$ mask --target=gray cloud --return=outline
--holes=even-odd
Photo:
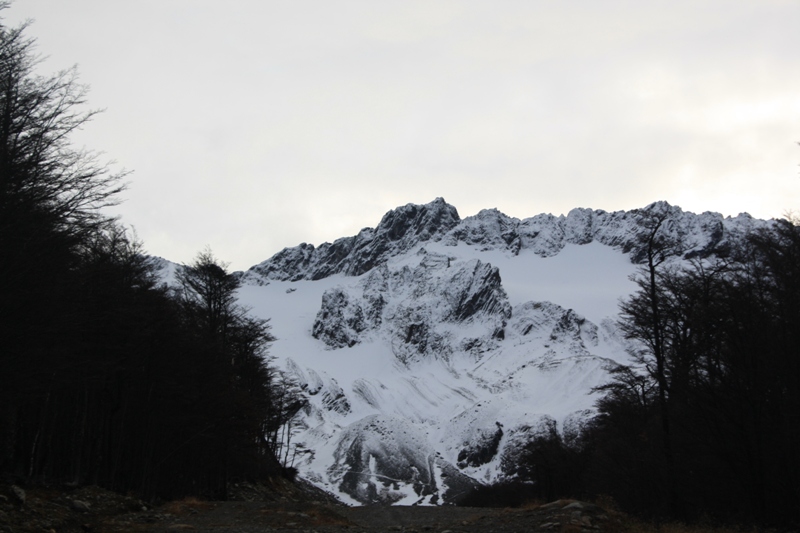
[[[151,252],[185,262],[207,243],[237,268],[246,268],[280,249],[303,241],[316,243],[354,233],[397,205],[443,196],[466,216],[489,206],[522,218],[541,212],[563,213],[576,206],[627,210],[661,198],[691,210],[774,217],[800,205],[798,190],[800,79],[794,55],[800,47],[800,6],[789,1],[567,2],[455,2],[193,1],[115,3],[98,0],[26,0],[6,11],[7,21],[36,18],[28,33],[38,38],[45,73],[79,63],[82,79],[91,85],[90,103],[108,110],[75,139],[135,170],[120,213],[138,232]]]

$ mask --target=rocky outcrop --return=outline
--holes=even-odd
[[[486,209],[471,217],[467,217],[444,237],[444,243],[450,245],[461,243],[477,247],[481,250],[486,250],[502,248],[508,249],[517,254],[521,246],[521,242],[518,229],[519,220],[507,216],[496,209]]]
[[[341,288],[335,288],[325,292],[322,299],[321,308],[313,325],[312,334],[315,338],[321,339],[329,346],[333,348],[350,347],[359,342],[359,334],[369,327],[365,317],[364,309],[360,301],[356,302],[352,301],[345,290]]]
[[[392,271],[384,265],[374,270],[359,284],[360,294],[352,295],[340,287],[325,291],[312,330],[312,335],[334,349],[354,346],[374,331],[383,330],[392,341],[393,351],[399,360],[406,363],[428,354],[446,359],[455,351],[471,352],[477,355],[493,346],[505,337],[505,326],[511,315],[511,308],[502,285],[498,269],[489,264],[474,260],[452,263],[448,257],[438,254],[429,254],[422,249],[418,255],[420,263],[414,268],[407,266]],[[456,339],[452,334],[453,324],[473,323],[470,336]]]
[[[592,348],[598,346],[599,336],[599,327],[571,309],[566,309],[551,302],[527,302],[514,307],[513,316],[508,325],[509,333],[519,343],[541,343],[549,348],[559,346],[563,352],[575,355],[589,355]]]
[[[459,452],[457,458],[459,468],[478,467],[488,463],[496,457],[499,449],[500,442],[504,434],[501,423],[496,422],[496,430],[492,431],[478,430],[476,437],[469,442],[466,442],[463,448]]]
[[[330,379],[320,392],[323,407],[329,411],[335,412],[341,415],[345,415],[349,413],[351,409],[351,406],[347,397],[343,389],[338,384],[335,379]]]
[[[404,419],[382,415],[372,415],[357,421],[344,430],[334,453],[335,461],[328,471],[329,478],[337,483],[340,491],[363,503],[393,503],[411,498],[412,502],[433,504],[452,503],[469,489],[477,486],[476,482],[459,473],[457,469],[437,455],[430,446],[426,436],[418,427]]]
[[[402,498],[399,484],[410,484],[416,494],[422,496],[431,494],[435,488],[431,450],[424,435],[413,425],[404,420],[375,414],[354,423],[343,432],[334,454],[335,462],[328,471],[331,479],[338,480],[341,491],[364,503],[391,503]]]
[[[539,415],[527,423],[516,426],[510,430],[501,454],[499,463],[503,476],[507,479],[512,479],[523,473],[525,466],[524,456],[529,445],[537,439],[550,436],[557,432],[557,423],[553,418],[546,415]]]

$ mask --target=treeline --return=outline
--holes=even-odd
[[[59,482],[90,483],[152,497],[175,497],[190,494],[225,498],[228,481],[280,474],[281,426],[303,405],[296,389],[270,364],[267,349],[272,338],[267,322],[251,318],[234,302],[238,282],[210,252],[200,253],[194,263],[178,271],[178,289],[164,287],[139,244],[101,210],[115,202],[124,176],[112,174],[90,153],[72,148],[68,137],[94,115],[82,110],[86,94],[72,69],[47,78],[33,74],[38,61],[24,27],[10,28],[0,22],[0,473],[4,478]]]
[[[533,484],[526,487],[530,496],[550,500],[562,497],[596,498],[609,495],[623,510],[654,519],[691,520],[705,519],[796,528],[800,525],[800,374],[800,226],[793,220],[778,220],[771,229],[753,233],[735,249],[717,250],[714,255],[695,259],[688,265],[670,260],[683,254],[682,244],[664,237],[665,215],[643,218],[643,266],[637,278],[639,290],[621,305],[620,325],[634,344],[632,365],[614,368],[611,382],[598,389],[597,416],[580,430],[564,433],[551,428],[531,443],[520,469]]]

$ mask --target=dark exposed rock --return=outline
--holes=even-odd
[[[556,422],[552,417],[545,415],[539,415],[536,419],[532,419],[530,424],[521,425],[510,429],[507,433],[507,442],[503,449],[500,459],[500,468],[507,479],[512,479],[517,476],[524,473],[525,468],[523,458],[527,446],[536,439],[551,434],[555,431],[557,426]]]
[[[566,309],[551,302],[527,302],[514,307],[513,318],[509,321],[508,326],[513,333],[522,337],[539,337],[546,336],[550,343],[568,344],[571,352],[577,355],[588,355],[589,349],[598,345],[599,337],[598,327],[571,309]]]
[[[431,450],[424,448],[425,440],[412,425],[383,415],[373,415],[356,422],[345,431],[335,452],[336,461],[331,473],[336,478],[336,471],[341,472],[339,490],[364,503],[391,503],[401,497],[398,483],[410,484],[419,496],[432,495],[437,489],[433,469]]]
[[[497,454],[503,434],[502,426],[498,421],[496,430],[493,434],[488,432],[482,433],[475,439],[465,445],[459,453],[457,459],[459,468],[474,467],[480,466],[489,463]]]
[[[349,413],[352,410],[348,399],[343,390],[334,379],[331,379],[326,387],[322,389],[321,395],[323,406],[328,410],[337,412],[344,415]]]
[[[308,270],[311,263],[315,249],[314,245],[304,243],[292,248],[285,248],[276,254],[268,261],[252,267],[250,270],[258,274],[265,279],[286,279],[294,281],[303,278],[304,273]]]
[[[347,293],[343,288],[334,288],[325,292],[312,329],[312,335],[332,348],[350,347],[360,342],[369,332],[382,328],[387,329],[395,355],[404,364],[429,354],[445,359],[458,349],[478,355],[505,338],[505,324],[511,316],[511,308],[502,285],[498,269],[489,264],[476,260],[452,264],[449,257],[439,254],[430,254],[421,249],[419,255],[421,263],[413,270],[406,266],[392,272],[384,265],[375,269],[359,283],[361,294]],[[463,340],[459,345],[452,339],[448,324],[474,321],[481,326],[472,330],[478,335]]]
[[[363,307],[358,303],[351,304],[348,294],[340,288],[335,288],[323,293],[321,308],[313,325],[312,334],[315,338],[324,340],[327,345],[333,348],[349,347],[354,345],[358,342],[359,334],[367,328]]]
[[[519,252],[521,245],[520,237],[518,232],[519,220],[508,216],[495,209],[481,210],[476,216],[466,218],[456,227],[447,234],[444,243],[454,245],[460,242],[485,249],[507,248],[515,254]]]
[[[511,313],[501,281],[499,270],[491,265],[476,260],[454,274],[449,281],[449,286],[458,288],[452,292],[453,306],[453,315],[456,321],[464,321],[481,312],[491,315],[500,315],[506,319],[510,318]]]
[[[576,208],[570,211],[564,221],[564,234],[567,242],[581,245],[590,243],[594,238],[594,231],[595,213],[592,209]]]
[[[389,256],[405,251],[422,242],[439,240],[461,220],[455,207],[446,203],[441,197],[432,202],[424,205],[408,204],[386,213],[376,228],[365,228],[356,236],[339,239],[332,243],[325,243],[316,248],[308,244],[302,244],[293,248],[286,248],[268,260],[253,267],[248,272],[266,279],[289,280],[293,281],[303,279],[318,280],[337,273],[358,276],[384,263]]]
[[[463,495],[476,487],[477,483],[461,473],[452,465],[434,453],[427,443],[425,436],[414,425],[402,420],[385,415],[373,415],[364,418],[353,424],[345,431],[335,452],[335,463],[329,472],[331,478],[338,480],[340,490],[362,503],[392,503],[409,493],[401,489],[401,485],[410,486],[423,503],[454,503]],[[434,470],[439,470],[441,483],[437,479]]]
[[[91,510],[91,506],[87,502],[80,500],[75,499],[70,501],[70,507],[74,510],[80,512],[88,512]]]

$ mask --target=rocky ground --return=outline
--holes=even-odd
[[[153,523],[141,524],[126,517],[124,524],[117,520],[107,525],[107,531],[138,531],[167,532],[179,530],[239,533],[274,532],[356,532],[371,533],[396,531],[409,533],[462,532],[502,533],[521,532],[596,532],[617,530],[609,527],[609,517],[599,509],[586,503],[561,501],[545,508],[522,510],[506,510],[451,507],[332,507],[325,505],[294,505],[254,502],[217,502],[192,507],[186,512],[161,514]]]
[[[135,497],[116,494],[96,487],[21,487],[13,485],[0,486],[0,533],[51,532],[95,532],[99,533],[199,531],[226,533],[301,532],[391,532],[422,533],[493,532],[502,533],[539,531],[578,532],[598,532],[615,531],[614,518],[597,506],[582,502],[564,500],[541,506],[524,509],[502,509],[446,507],[347,507],[312,489],[295,486],[283,491],[243,484],[232,486],[232,496],[239,501],[203,501],[196,499],[185,499],[153,507]]]
[[[310,486],[280,481],[270,487],[236,484],[231,487],[231,501],[206,501],[190,498],[153,507],[137,498],[118,494],[95,487],[21,487],[13,485],[0,485],[0,533],[69,533],[73,532],[104,533],[168,533],[178,531],[226,533],[380,533],[472,533],[560,532],[564,533],[657,532],[693,533],[710,532],[720,533],[731,530],[642,527],[625,516],[590,503],[572,500],[561,500],[542,505],[511,509],[457,507],[453,506],[425,507],[376,506],[346,507]]]

